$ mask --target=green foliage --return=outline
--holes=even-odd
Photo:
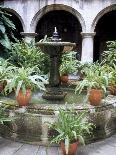
[[[102,62],[103,64],[107,64],[113,67],[115,64],[116,66],[116,41],[109,41],[108,40],[107,45],[108,50],[103,52],[102,59],[103,59]]]
[[[65,143],[66,152],[68,153],[69,143],[76,141],[79,141],[83,143],[84,145],[84,138],[86,134],[91,134],[91,132],[93,128],[93,124],[89,122],[87,116],[87,112],[77,113],[75,112],[77,111],[66,109],[68,110],[61,109],[60,108],[59,113],[57,121],[52,124],[50,124],[50,129],[53,129],[57,131],[57,135],[53,136],[52,139],[51,143],[61,143],[59,142],[64,141]]]
[[[113,66],[115,67],[110,67],[110,74],[109,79],[109,83],[115,85],[116,83],[116,65]]]
[[[11,62],[15,65],[19,67],[23,67],[26,68],[36,66],[36,70],[38,67],[38,72],[41,72],[43,74],[47,74],[49,70],[49,57],[43,53],[42,53],[40,49],[35,46],[33,42],[29,43],[27,43],[23,40],[24,41],[18,41],[17,43],[13,43],[12,46],[11,52],[10,54],[10,58],[9,58]]]
[[[30,67],[26,68],[22,67],[23,68],[17,68],[15,71],[10,77],[7,81],[7,84],[5,88],[5,92],[6,94],[12,92],[12,90],[15,90],[16,92],[16,97],[18,94],[19,90],[23,90],[21,91],[25,94],[26,93],[26,89],[29,88],[32,90],[36,88],[39,88],[41,90],[45,90],[45,86],[44,85],[46,82],[45,78],[40,75],[38,75],[35,73],[35,69],[34,67],[32,68],[28,68]]]
[[[91,65],[91,66],[85,68],[84,70],[85,76],[84,80],[77,82],[77,85],[75,89],[75,93],[79,92],[78,93],[80,94],[81,93],[83,89],[87,89],[90,90],[92,88],[98,89],[102,89],[105,93],[106,91],[106,89],[109,83],[109,74],[105,72],[104,67],[105,66],[102,66],[98,63],[94,63],[92,64]]]
[[[60,73],[61,75],[74,73],[75,71],[76,73],[77,69],[78,60],[76,60],[76,52],[72,51],[73,52],[67,52],[63,53],[62,57],[62,61],[60,67]]]
[[[2,105],[1,101],[0,104],[0,124],[4,124],[6,122],[12,121],[14,119],[10,117],[9,117],[7,113],[6,112],[7,107],[8,109],[8,105]]]
[[[10,38],[16,39],[15,38],[13,34],[14,29],[15,31],[15,26],[11,20],[9,18],[11,15],[7,13],[6,13],[5,9],[1,6],[0,7],[0,44],[5,48],[9,50],[10,48],[11,50],[11,47]]]
[[[13,69],[14,71],[15,67],[11,65],[8,61],[9,60],[5,60],[1,58],[0,59],[0,81],[1,83],[5,81],[13,74]]]

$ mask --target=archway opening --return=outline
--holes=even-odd
[[[62,37],[62,41],[76,42],[75,43],[77,44],[77,48],[76,49],[78,52],[78,59],[80,59],[81,53],[81,43],[82,41],[81,36],[82,28],[80,23],[76,17],[72,14],[66,11],[62,10],[53,10],[55,11],[51,11],[46,14],[39,20],[37,25],[36,28],[36,33],[38,33],[38,36],[36,38],[36,42],[45,37],[43,36],[48,35],[46,36],[51,37],[54,31],[54,27],[57,27],[58,32],[60,36],[61,39]]]
[[[22,24],[20,20],[14,13],[8,12],[11,16],[9,16],[9,18],[14,24],[16,28],[14,31],[14,35],[16,38],[20,40],[22,37],[20,33],[21,32],[23,32],[23,28]]]
[[[103,52],[106,48],[106,42],[109,41],[116,40],[116,21],[115,23],[116,15],[116,10],[114,10],[112,11],[107,13],[103,16],[101,18],[98,22],[95,29],[96,35],[94,39],[94,61],[101,60],[101,56]]]

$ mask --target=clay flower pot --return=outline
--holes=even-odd
[[[109,86],[108,90],[110,91],[111,95],[112,95],[116,96],[116,84],[113,84]]]
[[[61,75],[60,79],[61,83],[68,83],[68,75],[66,74],[62,75]]]
[[[103,91],[100,89],[91,89],[89,92],[88,101],[89,99],[90,104],[94,106],[98,106],[101,102],[103,95]]]
[[[3,83],[0,83],[0,93],[3,91],[4,87]]]
[[[68,154],[66,154],[65,146],[64,142],[61,142],[61,148],[63,152],[63,155],[73,155],[77,152],[78,146],[78,142],[76,142],[69,144],[69,147]]]
[[[3,91],[7,83],[6,81],[2,81],[4,82],[0,82],[0,93]]]
[[[28,105],[31,98],[31,89],[27,89],[26,91],[26,95],[25,93],[24,95],[20,89],[19,92],[16,98],[16,99],[19,104],[19,106],[27,106]]]

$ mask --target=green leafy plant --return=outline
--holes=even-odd
[[[29,43],[27,43],[23,40],[21,41],[19,41],[15,43],[12,43],[12,46],[10,54],[10,59],[9,57],[10,62],[19,67],[24,67],[24,68],[36,66],[36,70],[39,70],[37,71],[42,73],[40,74],[47,74],[49,71],[49,58],[46,54],[42,53],[40,49],[36,47],[33,41]]]
[[[102,89],[105,93],[106,91],[106,89],[109,83],[109,74],[106,73],[103,66],[102,67],[99,63],[97,64],[91,64],[91,65],[88,69],[88,67],[84,69],[85,77],[82,81],[77,82],[77,85],[75,89],[76,94],[78,91],[79,95],[81,93],[83,89],[87,89],[90,90],[92,88],[98,89]]]
[[[73,52],[67,52],[62,55],[62,59],[60,67],[60,74],[63,75],[67,75],[73,73],[77,71],[77,65],[78,61],[76,59],[76,52],[72,51]]]
[[[102,57],[102,64],[107,64],[111,66],[112,68],[115,64],[116,66],[116,41],[108,41],[107,44],[107,48],[108,50],[103,52]]]
[[[115,66],[111,68],[110,73],[109,83],[114,84],[116,84],[116,65],[113,65]]]
[[[35,90],[33,89],[37,88],[41,90],[45,90],[45,86],[44,85],[46,82],[45,78],[40,75],[38,75],[35,73],[35,69],[34,67],[32,68],[28,68],[30,67],[26,68],[22,67],[23,68],[17,68],[14,73],[14,74],[10,76],[10,79],[8,79],[7,84],[5,88],[5,92],[8,93],[12,92],[12,90],[15,90],[16,94],[17,97],[19,90],[23,90],[21,91],[25,94],[26,93],[26,89],[28,88],[32,90]]]
[[[9,50],[10,48],[11,50],[11,45],[10,38],[16,39],[15,38],[13,33],[15,29],[16,29],[14,24],[13,23],[9,18],[11,15],[7,13],[6,13],[5,9],[1,6],[0,7],[0,43],[4,48]]]
[[[116,95],[116,65],[113,66],[115,67],[108,67],[110,68],[109,79],[109,85],[108,89],[112,95]]]
[[[62,141],[66,142],[65,143],[65,147],[67,155],[68,153],[69,144],[75,141],[78,141],[83,143],[83,145],[85,141],[84,140],[86,134],[91,134],[91,132],[93,128],[93,124],[89,122],[87,116],[87,112],[78,113],[77,114],[75,110],[71,109],[72,110],[66,109],[61,109],[59,110],[58,119],[52,124],[49,125],[50,129],[54,129],[55,130],[57,134],[55,136],[53,135],[51,142],[52,143],[58,143],[58,144]]]
[[[0,59],[0,83],[1,91],[3,92],[7,79],[12,75],[15,69],[15,67],[11,65],[8,61],[9,60],[5,60],[1,58]]]
[[[0,101],[0,124],[4,124],[6,122],[12,121],[13,119],[14,118],[10,117],[6,111],[6,109],[10,106],[6,105],[3,105]]]

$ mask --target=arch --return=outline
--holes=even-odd
[[[82,29],[82,30],[84,33],[86,29],[85,22],[82,16],[78,11],[71,7],[65,5],[59,4],[51,4],[53,5],[48,5],[44,7],[36,13],[31,22],[31,25],[30,25],[32,33],[33,31],[34,33],[38,22],[41,18],[42,16],[51,11],[58,10],[63,10],[68,12],[74,15],[79,21],[81,25]]]
[[[4,7],[5,10],[13,14],[18,18],[22,25],[23,30],[25,30],[25,25],[23,20],[21,16],[14,10],[10,8],[6,8]]]
[[[95,28],[100,18],[107,13],[111,11],[116,10],[116,4],[112,4],[114,5],[111,5],[107,7],[100,11],[94,19],[91,27],[91,32],[94,32],[95,30]]]

